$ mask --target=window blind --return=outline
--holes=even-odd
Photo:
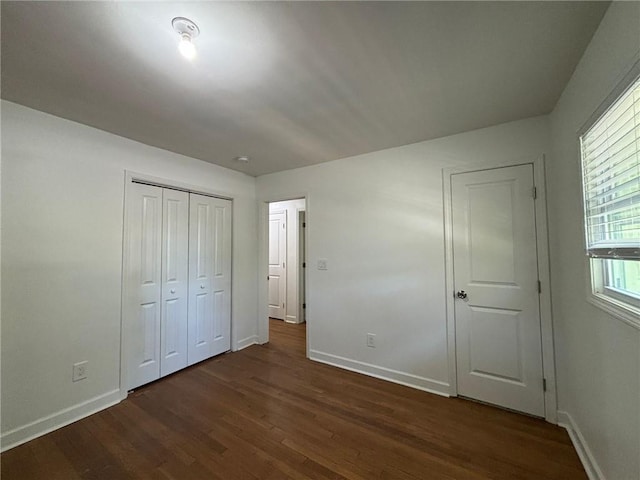
[[[640,260],[640,77],[631,86],[581,138],[584,201],[587,254],[592,257]]]

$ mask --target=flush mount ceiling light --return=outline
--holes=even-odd
[[[192,60],[196,55],[196,50],[192,40],[199,35],[200,31],[197,25],[192,21],[183,17],[177,17],[172,20],[172,27],[180,36],[179,51],[187,59]]]
[[[248,163],[250,159],[249,158],[248,156],[239,156],[234,158],[235,161],[244,163]]]

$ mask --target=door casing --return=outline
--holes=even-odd
[[[264,344],[269,342],[269,319],[268,296],[268,277],[269,203],[300,199],[305,199],[305,222],[309,227],[311,215],[310,198],[306,191],[295,195],[274,195],[258,199],[259,233],[258,258],[258,278],[266,280],[258,282],[258,344]],[[309,304],[309,293],[312,289],[309,276],[310,267],[303,269],[306,297],[305,321],[307,322],[306,337],[306,354],[308,358],[309,346],[313,328],[312,321],[313,306]],[[308,254],[312,249],[309,240],[308,227],[303,229],[306,259],[310,258]]]
[[[503,163],[484,164],[462,167],[446,168],[442,170],[445,237],[445,268],[448,369],[450,385],[448,393],[452,396],[458,396],[457,382],[454,291],[453,256],[452,201],[451,176],[455,174],[528,164],[533,166],[534,176],[534,185],[536,189],[535,211],[536,227],[536,240],[538,256],[538,268],[541,290],[539,297],[542,345],[543,373],[546,381],[545,402],[545,419],[551,423],[557,423],[557,399],[551,299],[548,235],[545,180],[545,159],[542,155],[536,158]]]
[[[306,238],[305,234],[306,230],[306,210],[298,210],[298,233],[297,231],[298,251],[298,302],[301,307],[299,311],[299,317],[301,322],[306,322],[306,276],[305,274],[307,269],[306,258]]]

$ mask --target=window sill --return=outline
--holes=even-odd
[[[640,309],[629,305],[602,294],[597,293],[593,293],[587,297],[588,302],[611,315],[615,318],[639,330],[640,330]]]

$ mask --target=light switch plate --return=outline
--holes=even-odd
[[[376,335],[372,333],[367,333],[366,338],[367,347],[375,348],[375,339]]]

